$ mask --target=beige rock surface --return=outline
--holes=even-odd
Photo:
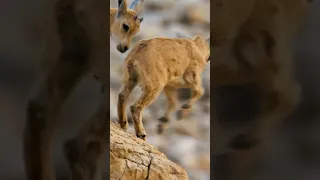
[[[110,121],[110,180],[138,180],[142,179],[157,180],[187,180],[188,178],[185,170],[173,162],[167,159],[167,157],[153,146],[148,144],[137,138],[133,135],[124,131],[119,127],[117,123]]]

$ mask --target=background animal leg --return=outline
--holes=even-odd
[[[23,143],[25,168],[26,174],[28,180],[53,180],[54,176],[51,159],[51,141],[55,125],[56,117],[69,94],[85,72],[86,68],[85,66],[80,66],[72,61],[59,61],[53,69],[49,73],[35,97],[29,100],[27,110],[27,118],[24,133],[24,139]]]
[[[68,162],[71,173],[71,180],[100,180],[102,177],[102,168],[105,164],[104,165],[105,157],[104,159],[105,152],[105,148],[107,144],[108,140],[107,141],[109,130],[107,125],[110,120],[110,114],[108,105],[109,101],[106,97],[100,105],[97,112],[90,119],[73,139],[69,140],[64,144],[64,148],[65,156]]]

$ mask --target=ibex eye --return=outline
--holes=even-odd
[[[126,32],[127,31],[129,30],[129,26],[125,24],[123,24],[123,28]]]

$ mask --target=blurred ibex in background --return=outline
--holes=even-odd
[[[236,151],[229,153],[230,163],[227,172],[232,172],[232,179],[240,179],[246,180],[250,179],[249,172],[254,165],[260,146],[259,142],[264,141],[268,134],[275,126],[283,121],[295,108],[301,100],[301,90],[294,76],[293,71],[292,44],[296,33],[299,29],[305,17],[308,5],[307,0],[246,0],[242,1],[234,0],[213,0],[211,12],[211,45],[212,52],[211,73],[211,82],[213,90],[225,87],[246,86],[253,86],[259,89],[263,96],[259,96],[260,103],[257,115],[252,122],[246,126],[244,132],[231,135],[223,134],[230,131],[227,120],[219,111],[219,101],[212,105],[217,109],[217,114],[211,114],[214,120],[212,132],[214,137],[212,140],[213,146],[213,150],[218,153],[224,152],[223,148],[230,148]],[[214,102],[220,96],[213,93]],[[216,177],[216,179],[226,179],[226,177]],[[219,166],[219,162],[215,163]]]
[[[109,78],[109,72],[105,69],[109,68],[109,49],[108,18],[106,13],[109,11],[109,1],[101,0],[48,0],[46,3],[46,18],[44,50],[43,61],[48,62],[52,62],[48,73],[43,83],[34,97],[29,100],[27,111],[27,118],[24,136],[24,155],[26,176],[28,180],[55,180],[52,164],[51,155],[51,142],[58,115],[63,104],[78,82],[87,72],[91,72],[97,76],[100,83],[108,86]],[[90,123],[79,134],[73,141],[69,141],[65,145],[66,155],[73,174],[73,178],[77,180],[86,179],[94,179],[99,177],[98,166],[98,162],[101,158],[103,145],[102,135],[97,133],[107,133],[106,125],[109,121],[108,115],[109,109],[106,105],[110,101],[105,98],[98,112],[90,121],[94,120],[96,116],[99,116],[99,122],[101,126],[96,126]],[[110,9],[110,33],[118,39],[119,43],[117,50],[123,53],[128,50],[131,39],[139,30],[142,19],[137,15],[142,8],[143,0],[135,0],[128,10],[126,0],[118,0],[118,9]]]
[[[209,40],[206,40],[199,36],[197,36],[192,39],[182,38],[156,38],[148,40],[141,40],[136,44],[125,60],[123,82],[118,98],[118,113],[119,123],[122,128],[126,130],[128,125],[126,113],[126,105],[130,94],[136,85],[140,86],[143,92],[141,96],[134,105],[130,106],[136,134],[136,136],[146,141],[146,133],[142,121],[142,116],[143,110],[153,102],[163,90],[168,100],[168,107],[164,116],[159,119],[161,122],[158,127],[159,132],[163,131],[164,127],[169,123],[171,114],[175,110],[177,102],[177,97],[176,92],[178,88],[191,88],[192,95],[188,102],[182,106],[182,111],[190,111],[193,105],[203,94],[203,89],[201,80],[201,74],[204,70],[210,56],[210,51]]]

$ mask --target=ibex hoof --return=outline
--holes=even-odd
[[[185,109],[190,109],[192,107],[188,104],[183,104],[181,107],[181,108],[187,110]]]
[[[229,147],[236,150],[244,150],[252,148],[255,146],[259,144],[259,140],[254,138],[252,138],[247,135],[243,134],[240,134],[238,135],[232,139],[233,140],[229,143]]]
[[[147,138],[146,139],[146,134],[137,134],[136,136],[146,142]]]
[[[128,122],[126,121],[127,122],[122,122],[118,121],[118,122],[120,126],[123,130],[127,131],[128,127]]]
[[[178,111],[177,114],[177,120],[183,120],[181,119],[186,118],[190,115],[190,111],[185,109],[182,109]]]
[[[170,119],[164,116],[158,119],[158,120],[163,123],[167,123],[171,120]]]

